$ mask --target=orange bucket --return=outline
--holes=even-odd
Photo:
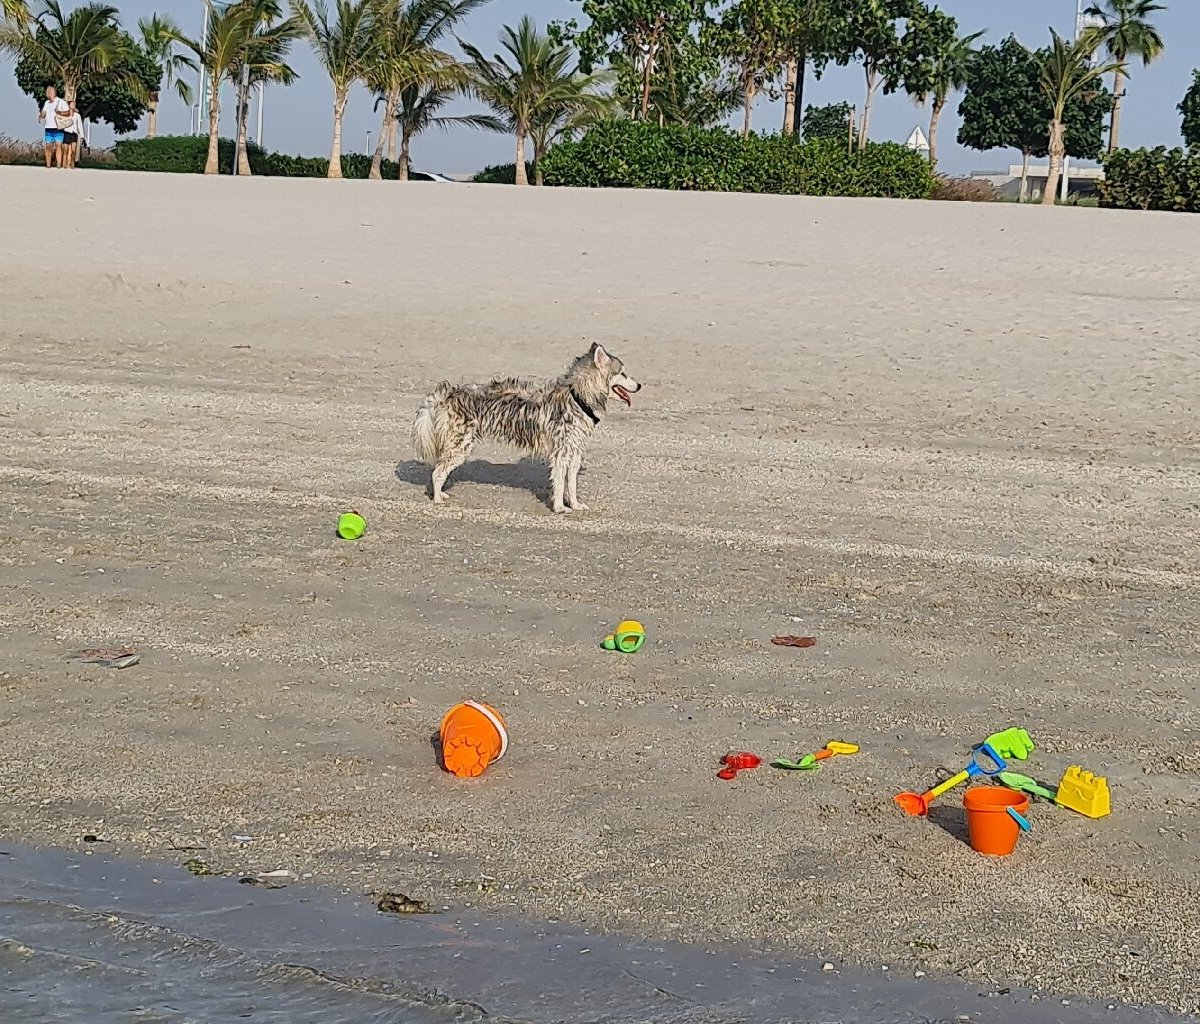
[[[483,773],[491,763],[500,759],[507,752],[508,736],[503,719],[495,709],[484,704],[469,700],[455,706],[444,716],[440,728],[443,762],[447,771],[459,777],[475,777]]]
[[[1010,855],[1014,850],[1020,833],[1020,827],[1017,822],[1007,811],[1012,808],[1022,815],[1027,813],[1030,801],[1027,794],[997,786],[976,786],[965,791],[963,802],[966,813],[969,841],[972,848],[982,854],[996,856]]]

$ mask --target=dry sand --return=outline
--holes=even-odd
[[[217,869],[290,868],[332,885],[394,887],[455,907],[503,908],[642,936],[740,940],[903,971],[962,975],[979,992],[1010,984],[1196,1009],[1200,982],[1192,957],[1200,919],[1196,621],[1200,620],[1197,221],[1186,217],[988,206],[201,178],[2,169],[0,444],[3,674],[0,678],[0,830],[12,837],[69,844],[98,831],[125,850],[184,860],[169,845],[203,845]],[[631,411],[617,410],[598,435],[580,484],[594,511],[563,518],[547,511],[544,473],[505,450],[487,449],[458,475],[451,508],[432,507],[406,441],[413,407],[437,380],[556,372],[592,339],[612,345],[646,386]],[[1051,782],[1076,762],[1109,775],[1116,810],[1100,822],[1042,805],[1013,859],[989,863],[963,843],[957,795],[930,822],[902,818],[890,798],[962,765],[972,741],[1007,724],[1026,724],[1040,747],[1025,771]],[[502,707],[515,740],[510,757],[473,784],[437,772],[429,742],[444,708],[472,694]],[[805,777],[763,769],[727,784],[714,779],[717,757],[729,748],[795,756],[832,737],[860,742],[863,752]],[[127,642],[144,651],[141,664],[120,673],[66,661],[73,648]],[[627,614],[647,622],[652,640],[637,657],[604,654],[598,640]],[[333,522],[347,506],[363,511],[371,531],[355,545],[333,539]],[[817,634],[811,650],[771,648],[779,631]]]

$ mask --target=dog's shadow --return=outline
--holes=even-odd
[[[541,500],[545,500],[549,493],[548,469],[545,463],[526,456],[515,463],[492,463],[482,460],[470,460],[454,471],[445,485],[445,491],[452,491],[456,484],[466,482],[507,487],[528,492]],[[395,478],[406,484],[422,486],[427,497],[432,495],[431,470],[427,464],[416,460],[405,460],[395,467]]]

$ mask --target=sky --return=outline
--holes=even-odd
[[[1154,17],[1167,46],[1164,55],[1147,69],[1134,63],[1123,112],[1120,143],[1129,146],[1180,145],[1180,118],[1176,108],[1191,81],[1193,68],[1200,66],[1200,0],[1163,0],[1169,8]],[[291,61],[301,78],[294,87],[269,89],[265,98],[264,141],[266,148],[293,154],[316,155],[329,152],[332,121],[330,84],[306,46],[298,44]],[[1046,44],[1051,26],[1065,36],[1074,31],[1076,0],[940,0],[939,7],[956,17],[963,33],[987,29],[982,42],[996,42],[1011,33],[1031,48]],[[513,143],[508,137],[466,129],[428,132],[413,143],[413,165],[416,169],[454,174],[470,173],[488,164],[513,161]],[[578,15],[580,5],[572,0],[494,0],[463,23],[458,34],[491,55],[500,28],[527,13],[540,25]],[[952,174],[1001,169],[1020,160],[1016,151],[977,152],[957,146],[957,104],[954,100],[941,120],[939,167]],[[40,137],[36,106],[16,88],[7,57],[0,64],[0,134],[35,140]],[[918,124],[927,128],[929,114],[902,95],[878,98],[872,115],[871,138],[904,141]],[[110,0],[120,8],[122,24],[133,30],[138,20],[156,11],[171,14],[186,32],[200,34],[203,0]],[[830,67],[818,82],[808,76],[804,103],[822,104],[846,100],[860,106],[865,88],[861,67],[853,65],[846,68]],[[380,126],[371,95],[361,88],[353,94],[345,119],[344,149],[363,151],[375,138]],[[160,134],[184,134],[190,130],[190,113],[176,95],[165,96],[160,112]],[[755,107],[755,128],[775,130],[782,119],[782,105],[762,99]],[[93,130],[92,144],[107,145],[113,136],[105,125]],[[222,134],[232,133],[231,103],[225,103]],[[479,108],[467,99],[448,113],[464,113]],[[80,4],[64,0],[67,11]]]

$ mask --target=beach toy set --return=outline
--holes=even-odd
[[[928,816],[930,804],[940,795],[965,782],[986,778],[1000,785],[974,785],[965,791],[963,800],[969,843],[979,853],[991,856],[1006,856],[1014,851],[1021,834],[1032,830],[1027,816],[1032,797],[1040,798],[1093,818],[1103,817],[1112,811],[1107,780],[1077,766],[1068,767],[1057,790],[1053,791],[1029,776],[1009,771],[1005,757],[1025,761],[1036,747],[1025,729],[1011,728],[993,734],[975,748],[965,769],[924,793],[900,793],[893,800],[909,816]]]
[[[784,758],[777,759],[771,762],[772,767],[785,770],[798,771],[813,771],[820,768],[820,762],[839,755],[848,756],[859,752],[860,748],[855,744],[838,741],[829,741],[818,751],[805,755],[797,761]],[[757,768],[763,763],[763,759],[754,753],[744,752],[729,752],[720,759],[722,767],[717,773],[717,777],[726,780],[733,780],[740,771]]]

